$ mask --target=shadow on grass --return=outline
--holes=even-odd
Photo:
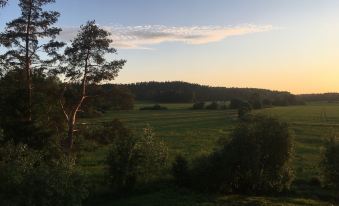
[[[115,195],[107,188],[96,188],[96,190],[86,203],[85,205],[107,206],[111,205],[118,206],[303,206],[307,205],[312,206],[333,206],[339,203],[332,203],[335,197],[335,193],[332,193],[327,190],[318,187],[306,186],[301,190],[301,185],[298,185],[298,192],[293,192],[279,196],[256,196],[234,195],[212,195],[197,193],[187,189],[177,187],[170,181],[163,181],[141,186],[136,190],[127,194]],[[313,194],[323,194],[323,197],[315,196]]]

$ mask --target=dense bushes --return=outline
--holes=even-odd
[[[238,117],[240,120],[244,120],[247,119],[248,116],[252,110],[252,109],[251,105],[247,102],[243,102],[239,108],[238,109]]]
[[[201,110],[205,108],[205,102],[197,102],[193,104],[192,109],[197,110]]]
[[[19,206],[23,205],[32,206],[43,206],[47,205],[60,206],[65,206],[81,205],[82,200],[86,198],[88,194],[85,178],[74,168],[74,161],[68,158],[50,159],[41,151],[35,151],[30,149],[26,146],[21,144],[16,146],[12,144],[7,144],[0,148],[0,205],[8,205]]]
[[[206,103],[204,102],[197,102],[193,104],[192,109],[195,110],[201,110],[205,109],[210,110],[216,110],[221,109],[223,110],[228,108],[228,107],[224,101],[224,103],[218,102],[212,102],[206,105]]]
[[[339,144],[334,137],[331,140],[327,142],[321,165],[322,165],[324,177],[327,184],[328,185],[333,187],[339,189]]]
[[[101,125],[94,127],[95,128],[91,127],[82,128],[80,135],[86,140],[93,141],[101,145],[106,145],[110,144],[119,136],[127,136],[130,132],[128,128],[126,127],[124,123],[117,119],[108,122],[106,122]]]
[[[172,173],[175,179],[177,185],[182,186],[188,186],[190,183],[190,178],[188,161],[181,155],[178,155],[175,160],[172,166]]]
[[[140,108],[140,110],[167,110],[167,108],[162,106],[158,104],[152,106],[148,106]]]
[[[134,106],[134,97],[131,93],[126,87],[118,86],[113,86],[105,84],[103,85],[89,85],[88,90],[89,96],[93,96],[96,98],[88,98],[82,106],[82,111],[83,112],[79,113],[80,117],[91,118],[97,117],[110,110],[132,110]],[[71,83],[70,87],[74,87],[75,89],[80,85],[72,84]],[[70,97],[74,97],[77,95],[73,95]]]
[[[114,140],[109,154],[107,158],[107,162],[109,170],[109,178],[112,189],[119,192],[128,191],[132,190],[138,183],[145,183],[150,181],[154,178],[159,175],[166,163],[167,157],[167,148],[163,142],[156,137],[151,129],[146,128],[141,136],[131,133],[125,135],[127,136],[119,136]]]
[[[217,110],[219,108],[219,104],[217,102],[213,102],[211,103],[205,107],[207,108],[205,109],[212,110]]]
[[[240,193],[263,193],[280,192],[289,188],[293,177],[291,168],[292,148],[292,140],[287,125],[273,118],[269,117],[256,116],[248,122],[244,122],[239,125],[232,134],[229,141],[224,141],[223,147],[217,150],[210,155],[199,158],[193,165],[189,172],[191,177],[191,181],[188,185],[194,188],[207,192]],[[177,177],[185,177],[185,171],[180,174],[175,174],[177,181],[181,181]],[[172,170],[178,171],[175,167]]]
[[[0,80],[0,127],[3,131],[3,138],[1,142],[15,141],[13,143],[19,143],[26,144],[37,149],[43,148],[49,141],[62,133],[65,127],[62,114],[57,99],[60,96],[58,91],[60,86],[58,80],[52,77],[47,77],[39,72],[32,73],[32,80],[35,85],[35,91],[32,95],[32,111],[34,114],[32,117],[32,121],[28,121],[25,117],[27,111],[26,98],[26,90],[21,81],[22,74],[20,70],[15,70],[7,73]]]

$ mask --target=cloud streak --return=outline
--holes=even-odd
[[[255,25],[249,24],[247,25],[225,27],[219,26],[202,26],[180,27],[172,27],[160,25],[130,26],[102,26],[107,30],[111,32],[111,37],[113,41],[113,46],[118,48],[131,49],[140,49],[167,42],[179,42],[191,45],[198,45],[211,43],[220,41],[228,37],[234,36],[238,36],[255,33],[272,31],[274,26],[268,25]],[[76,35],[78,28],[67,27],[69,28],[64,28],[61,34],[61,39],[66,41],[71,39]]]

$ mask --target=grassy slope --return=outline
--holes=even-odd
[[[184,104],[165,104],[170,109],[167,111],[140,111],[136,110],[132,111],[110,112],[99,118],[83,121],[91,123],[98,123],[118,118],[125,122],[132,128],[141,129],[147,125],[152,126],[157,134],[167,142],[170,150],[170,156],[172,160],[176,154],[181,153],[188,157],[193,158],[199,154],[212,151],[217,141],[221,137],[226,137],[236,124],[236,113],[233,111],[199,111],[187,110],[190,105]],[[339,121],[339,104],[319,104],[321,103],[304,106],[292,107],[280,107],[261,110],[256,112],[280,117],[291,124],[291,128],[295,135],[296,145],[296,153],[294,161],[297,179],[308,181],[311,177],[316,177],[319,173],[318,163],[320,158],[321,149],[324,139],[337,132]],[[197,194],[177,188],[169,183],[162,183],[155,185],[128,197],[117,200],[102,192],[100,196],[95,196],[89,204],[102,205],[255,205],[256,202],[265,202],[269,205],[329,205],[325,203],[310,199],[288,198],[274,198],[252,197],[233,196],[219,197],[211,197],[207,195]],[[90,174],[93,178],[98,180],[103,179],[104,170],[103,163],[105,156],[107,152],[107,148],[102,148],[94,153],[84,156],[81,161],[83,166]],[[305,193],[325,193],[326,196],[327,191],[303,191],[298,188],[300,194]],[[138,108],[145,105],[137,105]]]

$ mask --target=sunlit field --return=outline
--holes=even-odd
[[[146,186],[146,188],[127,197],[123,197],[118,200],[114,199],[105,188],[96,187],[95,195],[91,198],[90,205],[96,203],[106,205],[259,205],[263,202],[267,205],[331,205],[325,201],[333,193],[317,188],[313,188],[307,184],[311,179],[319,177],[319,164],[322,152],[322,147],[326,139],[339,132],[339,103],[324,103],[320,102],[299,106],[269,108],[255,111],[255,113],[275,116],[289,123],[291,131],[295,140],[295,153],[293,162],[296,179],[293,187],[295,192],[279,198],[275,197],[212,196],[205,194],[196,194],[184,189],[180,189],[165,180]],[[82,123],[95,124],[109,121],[117,118],[124,122],[131,128],[139,130],[147,126],[152,127],[158,136],[168,144],[171,162],[177,153],[193,159],[202,154],[211,152],[217,145],[219,138],[227,138],[229,134],[236,125],[238,120],[236,111],[230,110],[190,110],[191,104],[161,104],[169,109],[162,111],[139,111],[138,109],[146,104],[137,104],[134,111],[111,111],[101,117],[92,119],[83,119]],[[105,175],[105,169],[104,164],[107,148],[100,148],[96,151],[83,156],[81,160],[82,167],[85,167],[93,181]],[[169,180],[171,178],[167,170]]]

